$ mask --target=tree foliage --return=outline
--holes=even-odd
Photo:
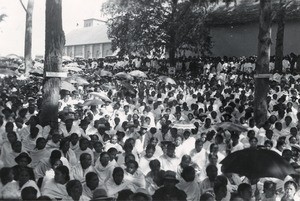
[[[169,53],[170,57],[179,50],[184,50],[188,49],[200,54],[209,54],[211,46],[211,38],[209,34],[209,30],[205,24],[205,19],[210,9],[211,5],[220,2],[216,0],[200,0],[145,0],[109,0],[103,7],[103,12],[111,17],[108,21],[108,34],[112,41],[112,46],[113,50],[120,49],[119,55],[131,54],[135,52],[146,55],[152,52],[154,56],[160,56],[166,48]],[[230,2],[233,0],[228,0],[225,2]]]

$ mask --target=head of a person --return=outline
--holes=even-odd
[[[30,180],[34,180],[34,175],[31,173],[33,173],[31,169],[28,167],[22,167],[19,169],[18,176],[19,185],[22,186]]]
[[[198,153],[199,152],[202,150],[204,142],[201,138],[200,138],[196,140],[195,143],[195,149]]]
[[[160,161],[157,159],[153,159],[155,160],[151,160],[149,163],[149,166],[152,172],[158,172],[160,170],[161,166]]]
[[[77,133],[72,133],[70,136],[70,143],[71,141],[72,145],[76,145],[78,143],[79,139],[79,137]]]
[[[81,138],[79,141],[79,146],[82,151],[85,151],[89,146],[89,140],[85,138]]]
[[[31,186],[23,188],[21,192],[21,196],[22,200],[26,200],[24,201],[28,200],[28,201],[32,200],[36,200],[37,198],[37,191],[34,187]]]
[[[227,193],[227,186],[221,183],[215,182],[213,189],[214,191],[215,197],[217,201],[221,200],[226,197]]]
[[[293,158],[293,154],[292,150],[288,149],[284,149],[282,152],[282,156],[286,161],[291,162],[289,161]]]
[[[92,192],[94,190],[98,187],[99,183],[99,179],[97,174],[94,172],[90,172],[86,174],[85,178],[86,184],[90,190],[91,188]]]
[[[184,168],[190,165],[192,161],[191,158],[191,156],[186,154],[182,156],[180,164],[181,167]]]
[[[216,154],[210,153],[208,156],[209,165],[210,164],[217,165],[218,161],[218,155]]]
[[[285,196],[290,199],[293,199],[295,194],[297,190],[297,184],[292,180],[285,182],[284,186]]]
[[[23,152],[19,154],[15,159],[16,163],[22,167],[26,167],[30,164],[32,160],[30,156],[25,152]]]
[[[63,165],[56,167],[54,171],[55,172],[54,179],[55,182],[61,184],[65,184],[70,180],[69,171],[68,167],[67,167]]]
[[[12,150],[16,153],[21,153],[22,148],[22,144],[21,141],[17,141],[19,140],[16,141],[11,144]]]
[[[134,174],[138,168],[139,167],[137,162],[135,160],[131,160],[127,162],[126,162],[125,166],[126,164],[126,168],[125,170],[130,174]]]
[[[270,140],[266,140],[264,143],[264,145],[265,149],[266,149],[270,150],[273,146],[273,142]]]
[[[8,141],[12,144],[12,143],[17,141],[17,136],[15,132],[13,131],[11,132],[7,132],[7,137]]]
[[[256,137],[253,137],[249,138],[250,149],[251,148],[257,148],[258,140]]]
[[[110,161],[117,160],[117,156],[118,152],[117,149],[112,147],[113,148],[108,149],[108,151],[107,151],[110,157]]]
[[[182,144],[183,140],[183,137],[180,135],[176,135],[175,138],[175,144],[177,147]]]
[[[218,153],[219,149],[219,148],[218,144],[214,143],[213,142],[210,146],[210,153],[214,153],[214,154]]]
[[[51,153],[49,160],[49,161],[51,165],[52,167],[56,161],[61,159],[62,154],[61,153],[59,150],[53,150]]]
[[[1,182],[3,186],[8,183],[12,181],[13,181],[14,177],[13,171],[12,168],[8,167],[4,167],[0,169],[0,176]]]
[[[42,150],[46,147],[47,141],[45,138],[41,137],[39,137],[36,141],[36,149],[38,150]]]
[[[266,198],[273,198],[276,193],[276,183],[275,183],[271,181],[265,181],[263,185],[263,190]]]
[[[200,198],[200,201],[215,201],[215,199],[214,195],[210,192],[206,192],[202,194]]]
[[[81,182],[78,180],[70,180],[66,185],[66,189],[69,196],[75,201],[79,200],[82,194],[83,190],[83,188]]]
[[[33,139],[35,139],[37,136],[39,132],[39,129],[35,126],[31,126],[30,129],[30,137]]]
[[[175,157],[175,151],[176,147],[175,144],[171,143],[167,145],[167,148],[166,155],[172,158]]]
[[[70,143],[69,139],[65,138],[63,138],[60,142],[60,150],[64,153],[68,152],[68,151],[70,147]]]
[[[94,141],[93,146],[94,150],[98,153],[101,153],[103,149],[103,146],[101,142],[99,141],[95,142]]]
[[[176,178],[176,173],[172,171],[168,170],[167,170],[164,175],[164,177],[163,181],[164,187],[168,188],[172,188],[179,182]]]
[[[218,169],[215,165],[211,164],[206,167],[206,172],[207,176],[209,179],[209,180],[214,182],[216,178],[218,173]]]
[[[92,164],[92,158],[90,154],[88,153],[82,153],[80,156],[80,163],[83,169],[85,169],[89,168]]]
[[[182,171],[181,176],[186,182],[190,182],[194,181],[195,177],[195,173],[196,173],[194,168],[191,166],[185,166]]]
[[[115,167],[112,174],[113,179],[116,184],[119,185],[121,184],[124,178],[124,170],[120,167]]]
[[[148,158],[150,158],[154,155],[155,151],[155,146],[151,144],[148,144],[146,148],[146,155],[144,155]]]
[[[241,183],[238,187],[237,191],[239,196],[244,200],[246,201],[250,201],[252,197],[252,188],[250,184],[245,183]]]
[[[100,159],[99,157],[100,162],[103,167],[106,167],[110,161],[110,156],[108,152],[102,152],[100,155]]]

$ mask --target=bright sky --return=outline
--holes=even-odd
[[[25,12],[20,3],[19,0],[0,0],[0,14],[4,13],[8,16],[0,23],[0,55],[3,56],[13,53],[18,55],[23,56],[24,52],[25,24],[25,20],[26,16]],[[65,34],[77,28],[83,27],[83,20],[90,18],[100,18],[101,13],[100,11],[102,3],[106,0],[62,0],[62,15],[63,27]],[[35,0],[34,5],[33,15],[32,54],[33,58],[37,55],[44,55],[45,37],[45,5],[46,0]],[[27,0],[23,0],[25,7],[27,6]]]

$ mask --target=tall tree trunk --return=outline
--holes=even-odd
[[[62,27],[62,0],[46,0],[46,31],[45,52],[44,75],[43,100],[42,106],[42,110],[40,116],[41,126],[50,125],[53,127],[57,126],[58,118],[58,104],[60,95],[60,91],[61,79],[56,77],[46,77],[46,72],[60,72],[62,65],[62,61],[63,49],[65,42],[65,38],[64,33]]]
[[[28,0],[26,12],[26,17],[25,36],[25,44],[24,51],[25,69],[25,74],[27,75],[32,67],[32,17],[34,5],[34,0]]]
[[[283,51],[284,34],[285,24],[285,0],[280,0],[280,6],[277,17],[278,22],[277,23],[277,29],[276,43],[275,52],[275,71],[281,73],[282,73],[282,62],[284,54]]]
[[[260,8],[259,23],[258,46],[258,56],[256,66],[256,74],[267,74],[269,71],[270,54],[271,36],[271,15],[272,9],[271,0],[260,0]],[[264,124],[267,119],[267,96],[269,89],[269,78],[255,78],[255,87],[254,110],[254,118],[257,126],[260,127]]]

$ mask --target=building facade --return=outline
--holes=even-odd
[[[93,18],[91,19],[84,20],[84,27],[72,31],[66,35],[66,42],[64,50],[64,55],[74,58],[78,57],[86,59],[103,58],[112,54],[111,45],[111,41],[107,35],[107,27],[105,23]]]

